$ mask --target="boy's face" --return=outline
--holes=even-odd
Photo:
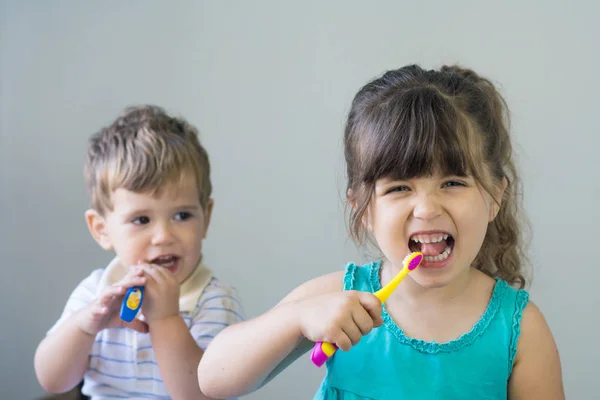
[[[202,252],[202,241],[206,236],[212,209],[212,199],[204,211],[198,197],[197,183],[192,175],[188,175],[180,183],[167,184],[153,196],[148,193],[137,193],[121,188],[114,191],[111,198],[113,208],[103,217],[94,210],[89,210],[86,214],[89,229],[96,240],[105,250],[114,249],[121,263],[126,266],[136,265],[142,262],[151,263],[167,269],[174,274],[180,284],[188,278],[201,260]]]

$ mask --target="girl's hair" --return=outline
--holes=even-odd
[[[361,245],[368,237],[363,220],[377,180],[386,177],[402,180],[433,175],[437,170],[445,175],[472,176],[482,188],[495,198],[496,189],[506,178],[507,184],[498,215],[489,225],[482,247],[473,263],[474,267],[493,277],[498,277],[520,287],[526,286],[522,263],[525,259],[520,228],[520,182],[513,159],[509,131],[509,117],[507,105],[492,83],[471,70],[455,66],[445,66],[438,70],[425,70],[414,64],[390,71],[365,85],[354,97],[345,128],[344,143],[348,179],[347,196],[352,205],[349,217],[350,231],[354,240]]]

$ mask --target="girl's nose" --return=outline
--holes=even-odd
[[[441,206],[437,200],[432,196],[424,195],[419,197],[413,211],[414,216],[419,219],[425,220],[429,220],[433,219],[437,217],[441,214]]]

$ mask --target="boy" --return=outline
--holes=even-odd
[[[210,168],[207,153],[198,141],[196,129],[183,120],[171,117],[157,106],[129,107],[109,126],[90,138],[84,172],[93,207],[85,213],[90,233],[102,248],[115,251],[116,257],[106,268],[93,271],[72,293],[61,317],[37,348],[34,362],[37,378],[48,392],[64,392],[74,387],[84,378],[83,393],[91,397],[203,399],[196,375],[197,366],[210,340],[225,327],[242,320],[242,308],[234,289],[218,281],[202,262],[202,241],[206,236],[213,206],[211,196]],[[144,296],[140,314],[130,324],[121,320],[119,314],[125,291],[132,286],[144,286]]]

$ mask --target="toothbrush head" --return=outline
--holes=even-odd
[[[405,257],[405,258],[403,262],[404,266],[410,271],[414,270],[415,269],[419,266],[423,259],[423,254],[420,252],[414,252]]]

